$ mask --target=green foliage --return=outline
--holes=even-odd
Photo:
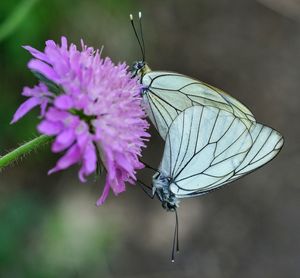
[[[11,34],[12,34],[17,27],[22,23],[35,4],[38,0],[23,0],[12,12],[8,17],[0,26],[0,42],[6,38]]]

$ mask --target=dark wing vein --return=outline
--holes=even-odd
[[[222,154],[227,150],[237,141],[242,137],[245,132],[249,132],[246,130],[244,130],[244,132],[240,134],[238,138],[231,143],[233,144],[231,144],[227,147],[221,152],[220,151],[220,155],[219,153],[218,155],[214,157],[214,160]],[[225,135],[226,134],[222,135],[225,136]],[[218,141],[220,141],[219,139]]]
[[[202,121],[202,117],[204,109],[202,107],[202,109],[198,125],[197,130],[197,137],[195,143],[194,151],[194,155],[195,155],[197,147],[199,137],[200,133],[200,126]]]
[[[147,100],[148,98],[149,107],[153,117],[154,123],[153,123],[155,126],[157,130],[158,128],[158,126],[156,118],[154,114],[153,109],[151,103],[153,103],[152,99],[151,98],[148,94],[146,94]]]
[[[218,110],[218,113],[215,119],[212,130],[210,134],[210,136],[208,140],[208,143],[212,143],[210,142],[213,132],[214,134],[214,131],[217,121],[219,118],[220,110]]]
[[[201,132],[201,125],[203,112],[204,108],[201,113],[200,119],[198,125],[196,146],[194,150],[194,153],[188,160],[182,168],[178,167],[178,172],[174,178],[174,170],[176,167],[173,168],[172,177],[173,181],[174,181],[180,190],[187,191],[195,191],[195,189],[188,190],[182,187],[178,184],[179,182],[202,174],[208,176],[221,178],[221,179],[210,183],[201,189],[202,190],[213,185],[226,177],[226,183],[230,177],[234,174],[234,169],[223,175],[215,176],[204,172],[211,167],[220,164],[225,161],[241,155],[242,154],[246,154],[249,150],[249,149],[242,151],[238,151],[234,154],[223,159],[217,162],[216,163],[216,158],[217,158],[236,143],[241,137],[245,135],[248,131],[245,126],[244,131],[239,134],[228,146],[217,155],[215,155],[209,165],[199,173],[194,174],[186,177],[178,178],[183,171],[196,155],[200,154],[201,151],[206,147],[212,144],[216,144],[214,154],[218,144],[220,141],[231,129],[235,120],[239,120],[235,116],[226,129],[215,142],[211,142],[212,134],[215,132],[216,124],[220,117],[220,108],[218,111],[217,115],[216,115],[212,124],[212,129],[209,135],[208,143],[203,146],[198,152],[195,151],[197,147],[199,133]],[[188,147],[187,146],[183,157],[181,161],[180,166],[182,165],[187,153]],[[181,142],[179,150],[177,157],[177,161],[180,153],[181,153],[181,149],[182,141]],[[181,139],[182,140],[182,134],[184,134],[184,125],[181,134]],[[188,141],[191,135],[191,130],[189,132],[189,136]],[[188,127],[191,129],[192,124]],[[183,114],[183,121],[185,117]],[[193,117],[191,121],[193,123]],[[175,167],[177,164],[176,160]],[[242,163],[240,161],[239,165]],[[235,170],[237,166],[236,165]]]
[[[224,99],[225,102],[229,104],[229,105],[234,107],[241,112],[241,113],[246,114],[245,112],[241,110],[241,109],[231,102],[226,99],[217,89],[210,85],[205,83],[202,83],[217,93],[220,97]],[[240,105],[244,106],[243,104]],[[251,116],[253,117],[252,114]]]
[[[166,107],[162,104],[160,99],[155,100],[158,102],[156,103],[159,103],[164,111],[167,113],[171,120],[173,120],[173,118],[169,111],[168,112],[168,108],[167,110]],[[161,112],[160,114],[162,115]]]
[[[183,158],[182,158],[180,163],[176,170],[176,172],[178,168],[179,169],[181,167],[182,163],[184,160],[186,156],[189,146],[189,144],[191,136],[192,130],[192,126],[193,122],[194,114],[192,114],[192,118],[191,123],[189,129],[188,141],[187,142],[185,152]]]
[[[178,160],[178,156],[179,157],[181,151],[183,138],[184,132],[184,127],[185,111],[183,111],[184,115],[183,116],[182,127],[182,131],[181,135],[180,144],[176,159],[173,169],[172,174],[173,177],[174,173]]]
[[[149,88],[151,86],[156,79],[167,76],[183,76],[180,74],[171,73],[169,74],[163,74],[155,76],[151,81],[149,85]]]
[[[267,138],[258,151],[255,155],[250,161],[250,164],[254,159],[255,158],[256,158],[258,154],[263,148],[269,139],[273,131],[271,129],[271,131]]]
[[[168,128],[168,124],[166,120],[163,116],[162,114],[153,100],[151,100],[152,103],[155,108],[156,108],[157,112],[158,112],[165,123]],[[158,131],[160,129],[158,125],[157,126]],[[155,120],[157,124],[157,119],[155,119]]]
[[[205,174],[204,172],[210,168],[210,167],[218,164],[226,160],[234,157],[246,152],[246,151],[238,153],[237,153],[233,155],[228,157],[222,161],[218,162],[214,164],[211,163],[208,167],[203,170],[203,171],[196,174],[191,175],[186,177],[180,178],[182,179],[177,179],[176,182],[182,181],[199,175]],[[223,175],[219,177],[224,177],[228,175],[227,173],[226,175]],[[184,190],[186,190],[185,188]]]

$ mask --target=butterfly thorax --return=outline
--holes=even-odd
[[[151,70],[147,64],[146,62],[142,61],[138,61],[134,63],[132,67],[132,76],[134,77],[138,76],[142,77],[143,76],[147,73],[151,71]]]
[[[157,195],[159,199],[162,203],[162,207],[168,211],[174,211],[179,205],[179,201],[177,197],[170,190],[171,178],[170,178],[166,176],[162,173],[158,173],[153,176],[153,193]]]

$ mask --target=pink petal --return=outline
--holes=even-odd
[[[78,144],[80,148],[84,149],[90,139],[90,135],[89,133],[87,124],[85,122],[81,121],[79,125],[76,128],[77,144]]]
[[[43,100],[40,107],[41,109],[41,117],[44,117],[45,116],[48,103],[48,101],[47,100]]]
[[[67,118],[68,117],[72,117],[69,112],[59,110],[55,108],[51,107],[47,112],[46,114],[46,118],[51,121],[55,122],[59,122]]]
[[[51,66],[41,61],[36,59],[32,59],[28,64],[28,66],[31,70],[36,71],[40,73],[50,80],[54,81],[55,82],[59,81],[59,77],[58,76]]]
[[[37,95],[36,85],[34,88],[26,87],[23,88],[22,94],[23,96],[32,97],[36,97]]]
[[[113,160],[113,156],[112,152],[107,149],[104,148],[105,154],[105,165],[108,173],[107,174],[110,180],[113,180],[115,178],[116,174],[116,169]]]
[[[46,49],[48,47],[52,48],[56,48],[56,43],[52,40],[47,40],[45,44],[46,44]]]
[[[46,120],[43,120],[38,126],[37,128],[40,133],[51,136],[51,135],[55,135],[61,132],[63,125],[61,123],[57,123]]]
[[[31,98],[30,98],[20,105],[20,106],[15,113],[11,122],[11,124],[16,122],[17,121],[21,118],[33,108],[41,103],[41,101],[39,98],[33,97]]]
[[[85,176],[89,175],[95,171],[96,170],[97,158],[95,146],[90,142],[86,147],[83,158],[83,164],[79,172],[79,179],[83,182],[85,182]]]
[[[67,168],[76,163],[80,160],[80,150],[76,144],[75,144],[68,150],[64,156],[59,159],[55,167],[51,169],[48,173],[49,175],[60,170],[66,169]]]
[[[101,206],[105,201],[108,196],[110,189],[110,185],[108,181],[106,181],[103,192],[102,193],[101,197],[97,200],[96,205],[97,206]]]
[[[52,143],[52,148],[51,148],[53,152],[58,152],[62,151],[67,148],[74,142],[75,138],[74,130],[70,129],[67,129],[59,134],[56,138],[53,144]]]
[[[50,63],[50,62],[47,56],[42,52],[41,52],[38,50],[30,46],[23,46],[23,48],[30,52],[35,58],[39,59],[48,63]]]
[[[117,177],[112,183],[111,181],[111,188],[112,188],[115,195],[117,195],[122,192],[124,192],[126,188],[125,187],[125,181],[124,183],[125,178],[121,176]]]
[[[127,160],[123,154],[119,153],[116,156],[115,160],[117,161],[118,165],[119,165],[129,173],[131,173],[134,171],[134,167],[133,169],[132,163],[131,163]]]
[[[54,103],[57,108],[65,110],[71,109],[73,106],[74,105],[72,97],[67,95],[63,95],[56,97],[56,98]]]
[[[67,42],[67,38],[63,36],[61,38],[61,48],[65,50],[67,50],[68,47]]]
[[[23,96],[32,97],[45,97],[46,100],[46,96],[50,96],[54,95],[50,92],[48,90],[47,86],[42,83],[39,83],[39,84],[35,86],[32,88],[28,87],[24,87],[22,93]]]

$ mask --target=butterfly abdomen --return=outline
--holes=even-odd
[[[170,184],[172,184],[172,182],[170,178],[166,176],[161,173],[159,173],[153,176],[153,186],[155,194],[157,195],[162,204],[163,208],[167,210],[168,211],[173,211],[178,207],[179,201],[175,194],[170,191]]]

